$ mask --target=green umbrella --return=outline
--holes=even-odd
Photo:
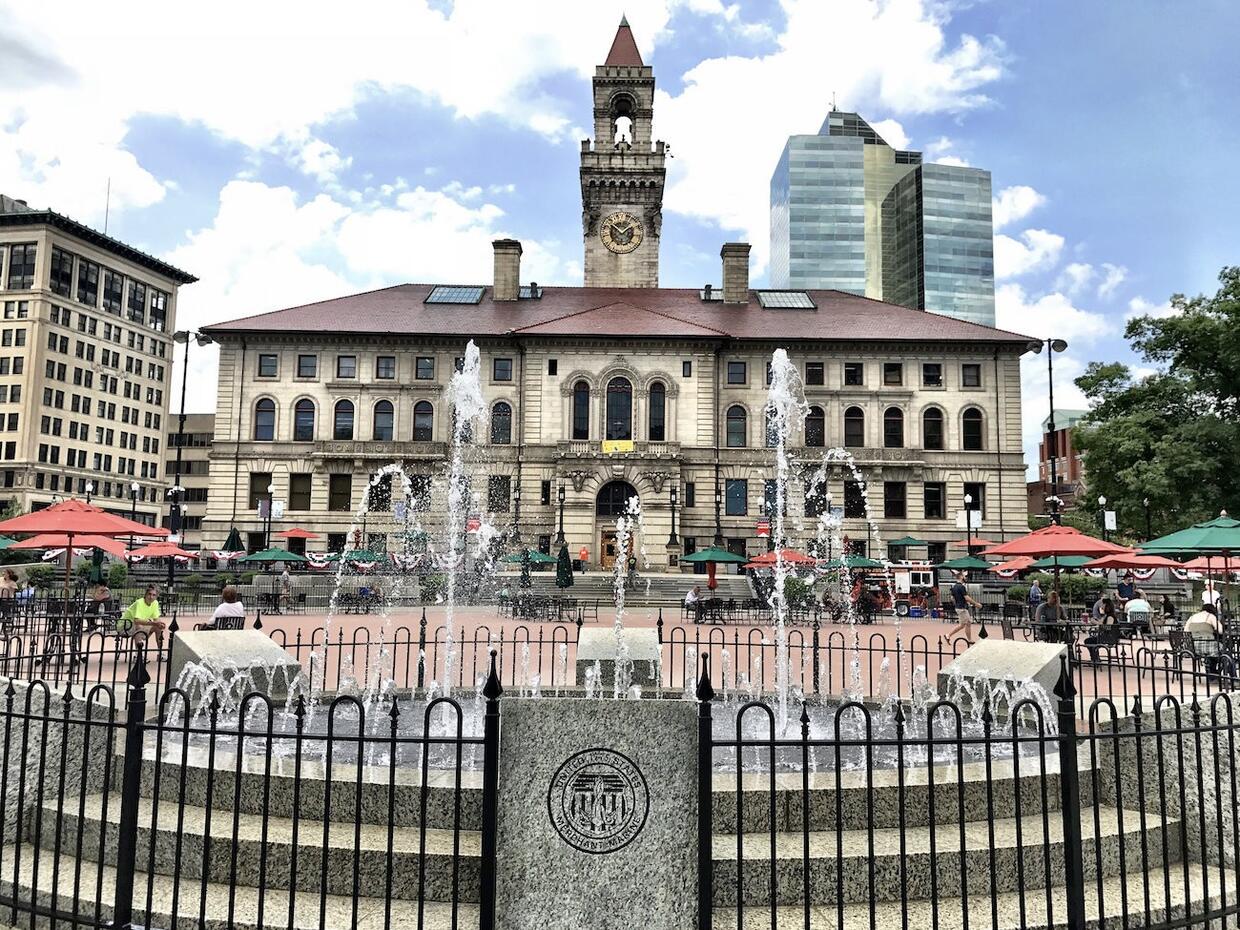
[[[1029,565],[1029,569],[1073,569],[1080,568],[1093,560],[1090,556],[1070,555],[1063,556],[1050,556],[1039,559]]]
[[[368,550],[357,549],[348,552],[346,557],[348,562],[379,562],[387,559],[387,553]]]
[[[529,549],[522,552],[511,553],[500,560],[506,563],[522,563],[526,561],[527,555],[529,563],[536,564],[551,564],[557,562],[556,558],[536,550]]]
[[[572,564],[567,545],[563,543],[557,559],[556,582],[557,588],[566,589],[573,586],[575,582],[573,574]]]
[[[1227,555],[1240,552],[1240,521],[1230,518],[1224,510],[1218,518],[1199,523],[1145,543],[1140,547],[1140,552],[1154,554],[1209,555]]]
[[[242,542],[239,531],[235,527],[231,528],[223,547],[223,551],[232,552],[243,551],[245,547]]]
[[[307,561],[306,557],[278,548],[270,548],[244,556],[237,561],[244,562],[261,562],[265,563],[284,562],[294,562],[298,563]]]
[[[748,561],[747,557],[738,555],[716,547],[711,547],[682,557],[680,562],[701,563],[717,563],[742,564]]]
[[[825,568],[830,569],[846,568],[851,569],[879,569],[884,567],[884,563],[864,556],[854,555],[846,555],[843,559],[837,558],[823,563]]]
[[[907,547],[928,545],[927,541],[921,540],[907,535],[901,538],[889,541],[888,545],[892,546]]]
[[[954,559],[938,564],[935,568],[954,570],[982,570],[992,567],[990,562],[973,556],[967,556]]]
[[[17,542],[13,539],[6,536],[0,536],[0,550],[6,549]]]

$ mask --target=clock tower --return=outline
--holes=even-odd
[[[665,143],[651,140],[655,83],[652,69],[644,65],[627,21],[623,17],[605,63],[597,68],[593,79],[594,139],[582,142],[580,176],[583,212],[585,286],[590,287],[658,287],[658,252],[662,216],[661,212],[665,175]]]

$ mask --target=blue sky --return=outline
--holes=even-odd
[[[344,18],[337,4],[226,3],[190,8],[147,0],[112,9],[54,2],[37,5],[0,2],[0,190],[102,226],[106,185],[111,178],[110,232],[174,261],[203,279],[182,293],[180,326],[191,326],[405,280],[487,281],[492,237],[513,234],[526,244],[524,276],[546,283],[580,283],[578,147],[590,124],[589,74],[605,55],[623,8],[658,79],[655,134],[673,145],[662,242],[662,284],[684,287],[718,280],[719,243],[742,237],[754,242],[755,280],[766,280],[766,186],[787,134],[816,131],[832,98],[877,124],[891,142],[991,170],[995,193],[999,324],[1072,343],[1056,370],[1061,407],[1079,403],[1067,381],[1091,359],[1126,358],[1121,335],[1125,318],[1138,310],[1161,311],[1171,293],[1209,291],[1240,240],[1237,104],[1240,5],[1221,0],[1073,2],[938,2],[934,0],[676,0],[388,3],[357,0]],[[1026,364],[1025,438],[1031,443],[1046,409],[1044,365],[1031,357]],[[190,406],[210,410],[215,362],[203,351],[192,365]]]

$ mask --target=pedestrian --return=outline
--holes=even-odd
[[[950,592],[959,623],[947,633],[949,640],[957,632],[963,629],[965,633],[965,638],[969,645],[973,645],[972,620],[971,608],[975,607],[980,609],[981,605],[969,595],[964,579],[965,575],[961,572],[956,574],[954,583],[951,587]]]
[[[18,590],[18,575],[10,568],[6,568],[0,576],[0,615],[7,618],[12,616],[16,607],[15,597]]]
[[[1201,596],[1201,601],[1203,605],[1210,605],[1217,608],[1221,596],[1215,586],[1213,580],[1208,578],[1205,582]]]
[[[117,621],[117,630],[121,634],[139,632],[144,635],[144,641],[149,641],[150,635],[155,634],[158,647],[162,649],[165,626],[161,618],[161,610],[158,600],[158,588],[152,584],[146,588],[144,595],[132,602]]]
[[[291,580],[291,575],[287,566],[288,565],[284,565],[280,578],[279,605],[281,609],[291,604],[292,599]]]
[[[1044,599],[1039,580],[1035,577],[1031,581],[1027,596],[1028,611],[1030,619],[1035,618],[1038,610]]]

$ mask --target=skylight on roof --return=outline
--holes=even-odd
[[[441,286],[434,287],[425,299],[425,304],[478,304],[481,300],[485,288],[481,286]]]
[[[816,309],[816,306],[806,291],[790,291],[764,290],[757,292],[760,304],[765,309]]]
[[[536,284],[524,285],[519,287],[519,291],[518,298],[523,300],[526,299],[541,299],[542,295],[542,287]]]
[[[699,292],[701,300],[705,301],[714,302],[723,300],[723,291],[722,287],[717,287],[708,284]]]

